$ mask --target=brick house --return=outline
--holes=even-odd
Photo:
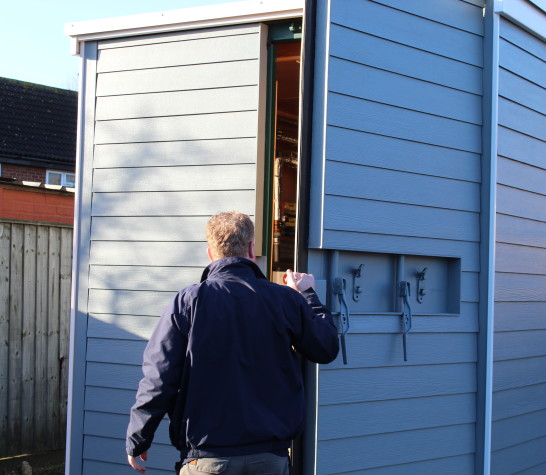
[[[77,92],[40,85],[0,77],[0,218],[72,224],[73,218],[73,191],[75,176],[76,136],[77,116]]]

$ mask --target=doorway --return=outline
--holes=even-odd
[[[271,281],[281,284],[287,268],[294,269],[296,252],[297,209],[299,158],[300,81],[301,43],[301,21],[270,25],[269,32],[268,112],[267,164],[266,168],[267,190],[266,203],[269,208],[266,212],[265,231],[268,260],[268,274]]]

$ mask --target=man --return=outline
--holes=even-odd
[[[138,456],[145,462],[156,429],[166,412],[169,416],[171,442],[181,453],[182,475],[195,470],[206,473],[243,474],[288,474],[287,450],[292,440],[301,434],[304,421],[304,400],[302,376],[296,352],[316,363],[329,363],[336,357],[339,349],[336,328],[328,311],[320,302],[313,288],[314,280],[312,275],[287,272],[287,287],[268,282],[255,263],[254,228],[249,216],[236,212],[227,212],[212,216],[207,225],[208,254],[212,263],[205,269],[200,283],[186,288],[176,295],[164,312],[144,352],[143,373],[128,429],[127,440],[128,462],[135,470],[142,473],[147,469],[136,460]]]

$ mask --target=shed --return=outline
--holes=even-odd
[[[76,53],[82,57],[72,331],[69,424],[67,466],[70,474],[131,473],[124,456],[125,429],[140,371],[141,354],[161,310],[174,292],[197,279],[207,263],[203,230],[207,217],[223,209],[238,209],[255,217],[262,267],[277,282],[288,265],[315,274],[346,339],[346,356],[329,365],[306,367],[308,410],[306,435],[294,444],[294,470],[302,474],[537,474],[546,472],[546,45],[546,4],[541,0],[405,0],[304,0],[296,1],[253,1],[66,25]],[[152,449],[148,474],[167,473],[176,459],[163,424]]]

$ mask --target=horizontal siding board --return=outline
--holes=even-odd
[[[89,289],[126,290],[171,291],[177,291],[191,284],[199,282],[203,271],[203,267],[182,267],[138,266],[124,266],[92,265],[90,268],[90,274]]]
[[[462,363],[460,364],[395,367],[379,368],[322,370],[320,378],[320,385],[319,404],[324,405],[418,397],[476,392],[475,363]],[[369,385],[370,380],[375,383]],[[342,387],[343,391],[338,390]]]
[[[479,183],[481,178],[479,154],[446,148],[352,130],[333,127],[329,127],[327,131],[326,158],[330,161],[337,161],[386,169],[403,171]]]
[[[462,455],[474,452],[475,436],[475,429],[474,424],[460,425],[414,431],[400,432],[370,436],[319,442],[318,447],[317,474],[338,473],[348,471],[361,470],[389,465],[395,460],[400,464],[443,457]],[[343,461],[342,466],[339,460]]]
[[[546,273],[546,249],[536,248],[529,248],[525,246],[521,246],[501,243],[497,243],[496,248],[496,255],[495,264],[497,272],[512,273],[519,273],[543,275]]]
[[[429,144],[477,153],[481,151],[481,127],[477,125],[445,118],[356,98],[329,92],[327,125],[346,128]]]
[[[535,221],[512,216],[509,216],[497,213],[496,220],[496,238],[497,242],[522,245],[533,247],[539,247],[546,248],[546,222]]]
[[[493,379],[493,390],[497,391],[523,387],[546,383],[546,357],[536,357],[517,360],[497,361],[494,366]]]
[[[133,315],[90,314],[88,320],[88,329],[87,333],[88,339],[95,338],[99,338],[121,340],[148,340],[156,326],[158,321],[158,317]],[[157,307],[156,313],[161,313],[161,307]]]
[[[544,47],[544,43],[542,40],[526,31],[522,28],[507,20],[501,18],[500,36],[504,39],[532,55],[545,61],[546,61],[546,50]]]
[[[462,258],[461,266],[463,271],[475,272],[479,270],[479,248],[477,243],[471,242],[426,238],[367,233],[360,231],[338,230],[325,230],[323,247],[329,249],[348,250],[387,253],[456,257]]]
[[[88,338],[87,345],[87,361],[110,363],[139,365],[142,364],[142,357],[147,341],[137,341],[110,339]]]
[[[127,463],[127,459],[125,447],[125,440],[113,438],[85,435],[84,440],[83,458],[86,460],[94,460],[119,464]],[[174,464],[180,459],[179,454],[173,446],[161,444],[155,444],[153,448],[153,454],[145,464],[150,469],[154,469],[169,470],[171,474],[174,468]]]
[[[170,32],[151,35],[133,36],[101,40],[97,46],[98,50],[117,48],[124,48],[134,46],[141,46],[151,44],[156,44],[180,41],[188,41],[229,36],[240,34],[247,34],[256,33],[258,30],[256,25],[231,25],[227,28],[222,27]]]
[[[500,157],[497,161],[497,183],[543,195],[546,204],[546,159],[543,168],[539,168],[516,161]]]
[[[105,388],[90,386],[86,388],[85,395],[85,410],[89,411],[108,412],[116,414],[122,414],[127,417],[130,413],[130,409],[135,402],[136,393],[136,389],[129,390]]]
[[[495,312],[495,331],[512,331],[523,330],[546,329],[546,322],[544,318],[546,314],[546,302],[495,302],[494,310]]]
[[[97,97],[96,110],[96,120],[107,120],[165,116],[205,114],[254,110],[258,101],[258,86],[253,86],[231,88],[152,93],[145,94],[101,97]]]
[[[97,97],[117,95],[150,93],[172,91],[177,91],[233,87],[254,85],[258,83],[258,59],[224,63],[201,64],[153,69],[121,71],[117,72],[102,73],[97,76]]]
[[[430,397],[385,401],[379,401],[342,405],[325,406],[321,408],[320,413],[318,440],[340,439],[392,432],[407,431],[433,427],[437,427],[475,422],[476,398],[474,393],[434,397]]]
[[[341,195],[349,197],[434,207],[478,212],[480,187],[475,183],[433,177],[417,174],[376,168],[344,163],[327,161],[325,171],[326,176],[325,193],[332,195]],[[388,188],[384,185],[388,183]]]
[[[516,445],[502,450],[496,451],[492,454],[491,473],[498,475],[511,475],[520,472],[524,470],[546,462],[546,436],[526,443]]]
[[[546,116],[515,103],[499,97],[499,124],[503,126],[531,136],[546,142]]]
[[[474,334],[419,334],[413,333],[408,337],[409,349],[409,357],[406,366],[428,364],[431,360],[436,364],[442,364],[468,362],[476,362],[476,338]],[[347,343],[349,362],[348,367],[343,364],[340,357],[328,366],[328,369],[399,366],[403,361],[401,338],[399,334],[385,335],[381,334],[371,335],[360,335],[348,334]],[[142,341],[120,340],[101,338],[89,338],[87,355],[88,361],[139,365],[142,361],[142,355],[146,342]]]
[[[378,69],[333,57],[329,63],[329,90],[338,93],[408,109],[480,125],[482,121],[481,99],[480,95],[470,94],[462,91]]]
[[[91,289],[89,292],[89,313],[95,313],[137,315],[159,316],[177,292],[160,292],[103,290]]]
[[[425,316],[413,315],[412,324],[412,333],[437,333],[441,332],[466,333],[478,331],[478,316],[477,303],[461,303],[461,314],[456,316],[449,316],[443,315],[439,316],[429,315]],[[351,325],[350,330],[351,334],[372,333],[400,333],[400,315],[359,315],[351,312]]]
[[[531,386],[494,392],[492,401],[493,415],[493,421],[511,418],[517,416],[546,410],[546,383]]]
[[[126,463],[122,463],[104,462],[93,460],[85,460],[84,458],[82,468],[82,475],[94,475],[98,474],[105,475],[133,475],[135,470]],[[172,475],[173,469],[165,470],[158,470],[150,468],[147,468],[146,475]]]
[[[141,365],[123,365],[89,362],[87,364],[86,385],[93,386],[131,390],[135,391],[142,376]]]
[[[524,77],[528,80],[542,87],[546,87],[546,80],[544,75],[546,74],[546,63],[534,56],[529,54],[520,48],[505,40],[501,39],[499,45],[499,63],[501,67],[518,75]]]
[[[532,467],[519,472],[518,475],[543,475],[546,471],[546,461],[543,463],[539,463],[539,464]]]
[[[477,346],[476,335],[470,333],[466,334],[448,333],[418,333],[412,332],[407,336],[408,346],[408,361],[404,362],[402,339],[401,334],[348,334],[346,338],[348,365],[344,364],[340,353],[334,362],[330,363],[327,369],[341,369],[375,367],[408,366],[429,364],[431,361],[435,364],[442,364],[476,362],[477,358],[476,351]]]
[[[531,331],[495,332],[494,361],[513,360],[523,358],[546,356],[546,330],[533,330]]]
[[[204,242],[123,242],[95,241],[91,243],[90,264],[114,265],[161,266],[198,266],[207,267],[209,260],[206,251],[208,245]]]
[[[331,10],[331,22],[371,34],[395,42],[408,45],[417,49],[431,52],[435,54],[478,66],[483,64],[482,38],[477,35],[468,33],[424,18],[409,14],[372,2],[361,2],[357,0],[347,0],[340,4],[334,4]]]
[[[252,164],[234,164],[232,165],[218,165],[196,166],[164,167],[125,168],[107,169],[98,169],[94,171],[94,192],[130,192],[193,191],[246,190],[254,190],[256,186],[256,166]]]
[[[257,112],[252,110],[247,112],[237,112],[188,116],[163,117],[106,121],[100,121],[96,123],[95,132],[95,144],[108,143],[119,143],[188,140],[224,139],[256,136]]]
[[[131,47],[131,55],[126,48],[118,48],[106,50],[99,50],[99,56],[97,64],[97,70],[99,74],[105,72],[142,69],[162,68],[172,66],[246,60],[258,58],[259,54],[259,38],[257,30],[256,33],[218,37],[204,38],[196,40],[172,42],[160,44],[153,44]]]
[[[529,219],[539,221],[546,222],[546,208],[545,203],[546,201],[545,196],[501,185],[497,185],[497,212],[500,213]]]
[[[542,410],[509,418],[492,423],[492,450],[497,451],[514,445],[519,444],[538,438],[545,436],[544,429],[546,426],[546,410]]]
[[[374,35],[332,24],[330,32],[330,54],[336,57],[421,80],[476,94],[482,94],[482,68],[457,61],[453,61],[446,57],[435,54],[400,43],[393,42]]]
[[[506,301],[541,302],[546,302],[546,275],[536,275],[503,273],[496,273],[495,280],[495,301],[499,302]],[[527,269],[523,268],[519,270],[523,272]],[[546,269],[543,270],[546,274]]]
[[[543,87],[537,85],[524,79],[526,77],[524,71],[518,72],[524,75],[524,77],[519,76],[501,68],[499,70],[499,95],[513,102],[515,102],[542,114],[546,114],[546,95]]]
[[[544,155],[546,148],[546,142],[513,130],[500,126],[498,129],[498,154],[505,157],[510,158],[538,167],[544,168]]]
[[[396,0],[374,0],[375,2],[395,8],[417,16],[425,18],[462,30],[483,36],[484,32],[483,19],[483,14],[481,9],[476,8],[472,5],[460,1],[445,3],[439,3],[435,0],[421,0],[417,2],[400,2]]]
[[[398,465],[393,465],[349,472],[342,472],[346,475],[363,475],[397,475],[420,474],[430,474],[457,475],[473,473],[475,467],[473,454],[449,457],[402,464]]]
[[[88,337],[136,340],[149,339],[157,321],[157,317],[132,315],[90,314],[89,319]],[[478,330],[477,323],[477,310],[475,304],[463,304],[463,313],[458,317],[430,316],[422,317],[414,314],[411,338],[416,337],[413,341],[413,345],[425,339],[423,334],[431,334],[443,332],[469,334]],[[360,334],[393,334],[394,341],[393,354],[398,354],[398,344],[396,339],[399,338],[400,324],[400,315],[366,316],[351,314],[351,339]],[[463,359],[471,361],[475,359],[475,350],[464,347],[464,352],[468,349],[469,355],[464,354]],[[151,312],[159,315],[164,305],[158,296],[157,308],[152,308]],[[359,354],[363,352],[356,345],[351,345]],[[447,360],[454,360],[447,355],[443,355],[440,359]],[[415,364],[416,352],[409,364]],[[473,335],[467,335],[467,339],[473,339]],[[457,353],[463,351],[463,349],[457,349]],[[355,363],[355,359],[351,358],[351,363]],[[463,339],[462,334],[457,341]],[[394,360],[397,365],[399,360]],[[352,340],[358,343],[358,339]],[[381,338],[386,339],[385,335]]]
[[[325,199],[324,212],[324,229],[381,234],[432,238],[471,241],[477,242],[479,238],[479,214],[475,213],[382,202],[369,201],[365,200],[327,195]]]
[[[152,166],[218,165],[233,163],[256,163],[257,141],[255,137],[245,138],[225,139],[197,141],[160,142],[144,143],[109,144],[96,145],[93,160],[93,168],[112,168]]]
[[[206,224],[209,218],[203,216],[185,217],[108,217],[97,216],[93,218],[91,229],[91,241],[98,241],[204,241]]]
[[[210,216],[224,210],[228,202],[229,207],[250,215],[254,215],[255,191],[232,191],[210,192],[201,191],[183,192],[111,193],[93,193],[92,216]]]
[[[90,411],[86,411],[84,423],[84,434],[87,435],[125,440],[126,433],[129,420],[128,416],[124,415]],[[154,450],[157,445],[165,445],[169,446],[170,442],[168,432],[168,420],[164,419],[161,422],[154,435]]]

